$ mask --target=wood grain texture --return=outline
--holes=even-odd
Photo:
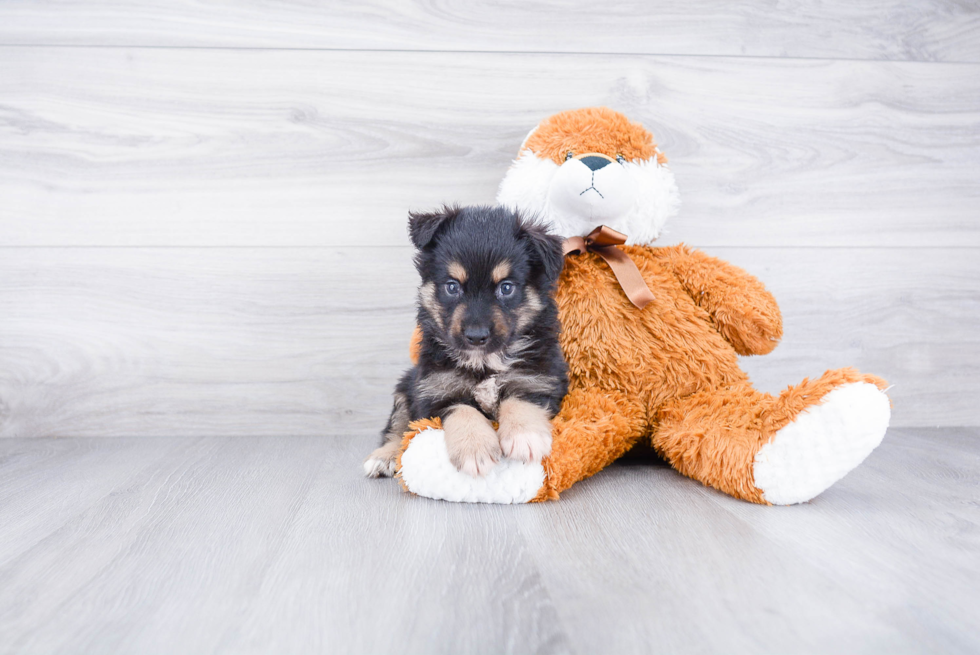
[[[650,126],[670,158],[685,204],[670,226],[664,240],[715,246],[979,246],[980,65],[724,58],[543,54],[534,55],[296,51],[0,47],[0,198],[0,245],[258,246],[406,245],[404,218],[409,208],[426,208],[445,201],[488,202],[527,131],[550,113],[579,106],[609,105]]]
[[[158,249],[8,248],[0,262],[0,436],[183,436],[377,434],[390,410],[390,393],[399,374],[408,366],[407,343],[414,321],[414,275],[410,248]],[[980,392],[974,366],[980,355],[976,334],[980,333],[980,258],[974,249],[772,249],[714,248],[707,251],[743,267],[765,281],[781,305],[785,321],[784,341],[770,356],[742,359],[759,388],[773,392],[834,367],[853,365],[893,382],[894,425],[980,425],[975,399]]]
[[[784,335],[781,344],[768,356],[741,358],[741,363],[758,388],[774,394],[805,377],[815,378],[828,369],[850,366],[885,377],[893,386],[888,392],[893,401],[893,425],[916,426],[980,425],[980,408],[974,400],[980,390],[974,387],[976,364],[980,359],[980,286],[980,252],[973,250],[917,249],[871,250],[862,249],[770,250],[711,248],[707,251],[742,267],[762,279],[778,300],[784,317]]]
[[[357,4],[241,1],[232,4],[211,2],[144,0],[122,4],[112,0],[78,2],[7,0],[0,5],[0,44],[132,45],[226,47],[553,52],[675,54],[980,62],[980,11],[974,3],[945,0],[912,3],[893,0],[866,2],[831,1],[729,2],[722,0],[696,0],[682,3],[631,1],[600,5],[582,0],[557,4],[539,1],[515,2],[405,2],[374,0]]]
[[[980,6],[959,0],[624,3],[409,3],[209,2],[8,0],[0,4],[0,438],[0,555],[0,653],[722,652],[974,653],[980,650],[980,428],[902,429],[909,425],[979,426],[980,296]],[[405,231],[405,212],[449,201],[488,203],[526,131],[554,111],[602,103],[649,125],[670,158],[685,204],[662,242],[686,241],[747,269],[766,282],[783,307],[786,337],[772,355],[742,360],[758,387],[771,392],[832,367],[854,365],[892,381],[893,428],[865,463],[812,503],[788,509],[743,504],[681,477],[663,464],[633,457],[568,490],[559,503],[516,507],[459,506],[407,496],[391,481],[365,481],[359,467],[385,420],[394,380],[406,365],[415,283]]]
[[[237,652],[571,653],[604,652],[971,653],[980,646],[976,606],[980,601],[980,511],[975,503],[980,476],[980,440],[975,430],[893,430],[863,465],[809,504],[785,508],[754,507],[711,491],[657,463],[642,460],[616,465],[566,492],[560,502],[518,507],[451,504],[408,496],[393,481],[360,478],[359,461],[371,444],[364,439],[291,437],[0,440],[0,652]],[[103,490],[76,493],[84,478],[96,479]]]
[[[338,434],[359,426],[382,427],[396,375],[409,365],[406,341],[414,325],[415,277],[409,249],[82,249],[11,249],[0,262],[0,299],[0,415],[5,436],[74,435]]]

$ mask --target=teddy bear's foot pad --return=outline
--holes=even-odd
[[[802,411],[793,422],[780,429],[771,442],[762,447],[755,457],[753,470],[755,485],[761,490],[766,501],[776,505],[788,505],[807,501],[818,495],[859,465],[882,441],[890,419],[890,403],[886,394],[873,384],[861,382],[843,385],[824,396],[823,401]]]
[[[543,487],[545,474],[541,463],[525,463],[504,458],[483,477],[473,477],[457,470],[450,462],[443,431],[430,428],[420,432],[412,438],[401,458],[400,478],[410,492],[429,498],[458,502],[511,504],[530,502]]]

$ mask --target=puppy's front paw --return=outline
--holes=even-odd
[[[543,458],[550,454],[552,441],[550,430],[546,433],[544,432],[526,431],[514,429],[508,430],[502,428],[498,433],[502,451],[506,457],[528,463],[540,463]]]
[[[486,475],[499,461],[501,454],[499,441],[497,435],[489,421],[475,408],[460,404],[449,413],[443,422],[446,445],[451,463],[460,471],[474,477]]]
[[[366,458],[363,464],[364,472],[366,476],[371,478],[386,477],[393,477],[397,470],[397,459],[399,452],[399,444],[395,442],[389,442],[375,450]]]
[[[499,441],[503,454],[510,458],[528,463],[533,462],[538,463],[551,452],[552,438],[552,426],[548,416],[547,410],[532,403],[512,398],[501,402],[499,414]]]

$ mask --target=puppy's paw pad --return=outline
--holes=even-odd
[[[538,463],[551,452],[552,438],[552,428],[549,415],[545,408],[518,398],[508,398],[500,405],[498,437],[502,450],[509,458],[527,463]]]
[[[476,452],[458,453],[457,456],[451,459],[458,470],[472,477],[483,477],[495,467],[500,458],[499,449],[483,448]]]
[[[502,455],[497,434],[485,416],[473,407],[461,406],[452,411],[444,420],[445,441],[450,461],[456,469],[473,477],[485,476],[496,464]]]
[[[391,477],[397,472],[397,453],[383,452],[385,448],[379,448],[370,455],[363,463],[363,469],[366,476],[370,478]]]
[[[503,429],[500,435],[500,442],[503,453],[509,458],[529,463],[538,463],[551,452],[552,439],[550,432],[526,430],[511,430]]]

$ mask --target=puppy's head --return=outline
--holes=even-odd
[[[508,361],[518,355],[522,336],[533,330],[536,318],[545,310],[554,307],[550,296],[563,264],[560,238],[550,234],[539,224],[502,207],[445,207],[438,211],[410,214],[409,229],[412,240],[417,249],[416,264],[422,280],[419,295],[421,327],[442,344],[457,363],[474,370],[506,368]]]

